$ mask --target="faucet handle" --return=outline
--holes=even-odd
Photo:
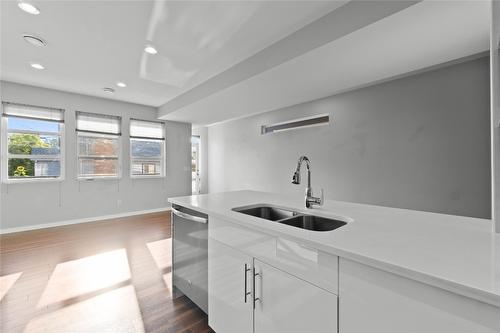
[[[325,189],[321,188],[321,194],[319,200],[319,204],[321,207],[324,203],[324,190]]]

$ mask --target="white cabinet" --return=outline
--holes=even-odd
[[[279,333],[284,332],[337,333],[338,297],[330,289],[337,290],[337,257],[318,259],[317,251],[308,250],[316,256],[308,264],[312,273],[307,274],[301,269],[294,269],[293,265],[302,265],[304,260],[298,254],[304,254],[302,247],[296,248],[290,243],[281,244],[273,237],[246,229],[212,217],[209,224],[208,257],[209,325],[218,333]],[[291,268],[290,273],[270,265],[275,263]],[[315,274],[320,278],[311,279],[309,282],[300,277]],[[320,283],[330,275],[336,286],[329,283]],[[286,250],[289,255],[284,256],[277,252]],[[270,259],[271,263],[263,263],[263,259]],[[335,272],[325,269],[326,264]],[[316,284],[325,285],[324,289]],[[296,271],[301,276],[297,278]]]
[[[255,271],[257,275],[255,281],[255,295],[258,299],[255,305],[254,315],[255,325],[255,333],[291,333],[295,332],[300,333],[332,333],[337,332],[337,296],[287,273],[254,259]]]
[[[500,333],[500,308],[496,307],[391,273],[313,249],[297,239],[286,239],[268,234],[214,217],[210,219],[208,248],[209,324],[218,333],[279,333],[283,332],[332,333],[393,333],[461,333]]]
[[[253,333],[253,308],[251,288],[252,288],[252,258],[240,252],[217,241],[209,238],[208,282],[209,316],[209,326],[218,333]]]
[[[258,259],[270,265],[313,284],[334,294],[338,294],[338,257],[334,255],[313,248],[296,239],[294,240],[277,236],[268,235],[264,233],[227,221],[215,217],[211,217],[209,227],[209,237],[232,248],[236,249],[250,256]]]
[[[361,332],[382,333],[404,333],[408,332],[419,333],[423,332],[434,333],[500,333],[500,309],[496,307],[458,295],[418,282],[341,258],[339,266],[339,333],[357,333]]]

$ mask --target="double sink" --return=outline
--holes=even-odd
[[[240,213],[249,215],[271,221],[307,230],[318,231],[330,231],[346,225],[349,219],[344,220],[329,218],[301,213],[289,209],[268,205],[259,204],[257,205],[233,208],[232,210]]]

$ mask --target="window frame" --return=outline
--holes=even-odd
[[[2,143],[0,148],[1,168],[1,182],[7,184],[35,183],[56,182],[61,182],[65,180],[65,132],[64,109],[31,105],[27,104],[6,102],[4,100],[1,104],[2,111],[1,114],[0,134]],[[52,135],[60,137],[59,146],[59,155],[26,155],[14,154],[12,155],[22,159],[36,159],[52,161],[57,159],[60,163],[60,173],[58,177],[43,177],[9,178],[8,171],[8,162],[10,158],[13,158],[8,151],[8,139],[9,133],[19,133],[45,135]],[[59,132],[51,132],[23,130],[14,130],[10,131],[8,128],[8,123],[9,117],[22,118],[27,118],[35,120],[51,122],[52,120],[34,117],[9,116],[4,114],[4,109],[7,104],[38,108],[59,110],[63,115],[63,121],[55,121],[59,123]]]
[[[122,144],[122,138],[121,131],[117,134],[97,131],[83,130],[78,130],[77,121],[78,113],[92,115],[103,118],[109,117],[118,119],[121,130],[122,123],[122,117],[113,115],[76,111],[75,116],[75,130],[76,134],[75,138],[76,150],[76,177],[77,181],[111,180],[120,180],[122,177],[122,163],[123,159]],[[116,158],[117,162],[117,175],[105,175],[101,176],[97,175],[87,176],[80,174],[80,157],[81,159],[79,140],[80,136],[84,137],[103,138],[111,138],[117,140],[117,150],[118,154]],[[95,156],[85,155],[86,158],[105,159],[106,155]],[[115,159],[115,157],[111,158],[107,159]]]
[[[131,179],[142,179],[165,178],[166,176],[166,126],[165,122],[139,119],[134,118],[130,118],[129,129],[129,175]],[[154,141],[158,141],[162,143],[161,154],[160,158],[134,158],[132,150],[132,140]],[[156,123],[162,124],[163,138],[142,137],[130,135],[133,121]],[[146,160],[156,161],[160,161],[160,174],[133,174],[133,170],[132,166],[134,161],[148,161]]]

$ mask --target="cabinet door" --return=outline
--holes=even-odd
[[[361,332],[382,333],[488,333],[500,332],[500,309],[471,299],[418,282],[351,261],[341,258],[339,267],[340,333],[357,333]]]
[[[332,333],[337,332],[337,296],[296,277],[254,259],[255,273],[259,275],[255,276],[255,295],[258,299],[255,305],[254,315],[255,321],[255,333],[287,333],[291,332],[304,333]]]
[[[253,333],[253,319],[252,296],[251,292],[252,284],[252,258],[209,237],[208,283],[209,295],[209,326],[218,333]]]

